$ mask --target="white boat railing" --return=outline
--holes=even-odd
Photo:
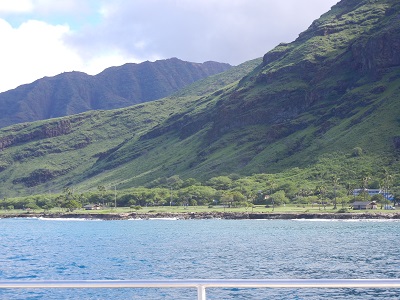
[[[150,288],[193,288],[197,289],[198,300],[206,300],[206,288],[303,288],[366,288],[371,289],[376,288],[385,289],[400,288],[400,279],[194,279],[192,280],[34,280],[24,281],[14,280],[0,281],[0,289],[31,289],[44,288],[48,289],[59,288]]]

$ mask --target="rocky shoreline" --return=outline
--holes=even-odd
[[[250,219],[284,220],[299,219],[307,219],[305,220],[316,219],[343,220],[360,219],[387,219],[400,220],[400,213],[330,213],[250,213],[220,212],[190,212],[186,213],[121,213],[117,214],[109,213],[105,214],[97,213],[31,213],[0,215],[0,218],[28,218],[71,219],[105,220],[154,219],[177,219],[181,220],[196,219],[227,219],[231,220]]]

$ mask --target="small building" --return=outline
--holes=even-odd
[[[88,204],[83,207],[86,210],[100,210],[101,208],[101,206],[97,204]]]
[[[385,191],[381,189],[354,189],[353,191],[353,195],[356,196],[360,195],[361,193],[365,192],[370,196],[372,196],[381,194],[387,200],[393,201],[394,200],[394,196],[386,191]]]
[[[353,206],[353,210],[362,210],[373,209],[377,209],[377,203],[375,201],[369,202],[355,201],[357,202],[354,202],[352,206]]]

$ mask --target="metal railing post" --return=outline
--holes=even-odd
[[[205,286],[201,285],[200,284],[197,288],[198,298],[198,300],[206,300],[206,290]]]

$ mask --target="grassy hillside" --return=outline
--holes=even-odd
[[[122,109],[106,111],[93,111],[68,117],[15,125],[0,130],[0,179],[2,183],[0,190],[0,196],[12,196],[51,191],[58,192],[64,188],[72,185],[76,186],[83,181],[82,186],[89,188],[96,188],[97,184],[104,184],[99,175],[92,180],[91,176],[100,172],[102,175],[114,173],[119,182],[133,176],[138,170],[131,169],[124,173],[120,173],[118,169],[110,171],[93,168],[110,155],[121,148],[134,143],[143,135],[175,115],[183,115],[199,103],[201,97],[216,91],[222,86],[232,83],[245,75],[260,63],[262,59],[257,59],[233,68],[225,74],[218,74],[204,80],[204,84],[197,84],[186,90],[185,95],[181,92],[163,100],[146,103]],[[119,165],[120,157],[113,165]],[[128,152],[146,151],[141,149]]]
[[[175,116],[134,144],[134,148],[149,147],[148,157],[137,157],[121,168],[139,169],[148,164],[150,173],[140,173],[142,177],[131,179],[133,183],[143,184],[154,176],[169,176],[176,174],[186,177],[206,179],[216,175],[235,173],[246,175],[257,173],[276,173],[295,167],[311,169],[330,153],[335,164],[329,164],[330,168],[324,171],[330,177],[337,172],[345,180],[355,180],[371,173],[380,178],[384,168],[389,168],[393,174],[398,171],[399,129],[399,63],[397,55],[399,36],[398,4],[394,1],[343,1],[315,22],[293,43],[279,46],[265,56],[263,64],[241,81],[239,85],[219,92],[204,100],[204,106],[199,105],[190,112],[180,117]],[[361,149],[362,158],[354,156],[354,148]],[[111,161],[120,155],[116,151]],[[162,151],[157,145],[164,144]]]
[[[366,174],[380,174],[386,166],[394,172],[398,169],[399,129],[398,115],[399,109],[398,92],[400,87],[399,76],[399,63],[396,53],[399,43],[399,21],[397,17],[399,6],[395,1],[343,1],[316,21],[294,43],[281,45],[265,55],[263,63],[236,86],[228,87],[199,102],[197,106],[183,115],[171,118],[131,145],[127,145],[123,153],[129,153],[129,149],[147,149],[146,156],[135,157],[127,155],[124,164],[117,165],[120,172],[125,168],[142,170],[144,165],[147,172],[139,172],[140,176],[129,179],[133,183],[144,183],[157,176],[170,176],[174,174],[204,179],[220,174],[238,173],[243,174],[280,172],[294,167],[311,168],[329,153],[334,154],[336,166],[332,173],[338,172],[345,178],[354,177],[351,172],[357,172],[359,178]],[[117,150],[106,160],[99,162],[99,168],[115,168],[112,164],[124,155]],[[354,148],[361,149],[362,158],[353,158]]]
[[[334,176],[339,177],[343,185],[359,187],[363,178],[372,178],[377,187],[385,174],[393,174],[393,185],[399,185],[400,149],[399,95],[400,89],[400,4],[393,0],[343,0],[316,21],[292,43],[280,45],[265,55],[262,61],[252,61],[198,83],[167,99],[115,111],[88,113],[62,119],[10,127],[1,131],[0,178],[3,182],[4,194],[21,194],[73,186],[80,190],[96,189],[97,185],[114,186],[123,189],[140,186],[154,186],[168,178],[196,179],[206,183],[215,177],[228,175],[233,178],[248,176],[249,181],[268,181],[271,189],[271,180],[281,184],[294,197],[303,189],[331,183]],[[244,178],[238,186],[246,185]]]

